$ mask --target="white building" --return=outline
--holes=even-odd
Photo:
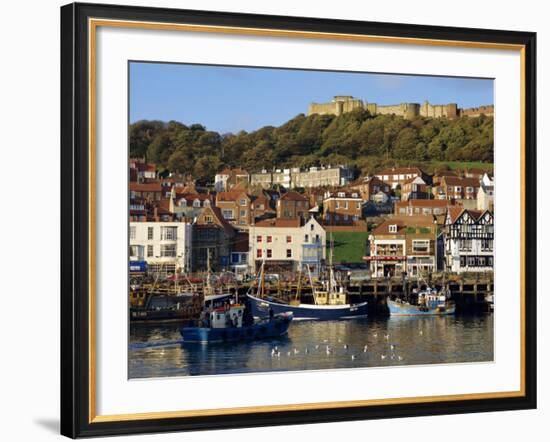
[[[477,210],[494,210],[494,180],[486,173],[485,173],[480,183],[477,195]]]
[[[317,273],[326,256],[326,231],[313,217],[306,221],[299,219],[267,219],[255,224],[250,231],[250,248],[249,263],[254,273],[265,260],[266,271],[297,271],[301,263],[305,271],[307,265],[313,273]]]
[[[227,189],[227,182],[230,176],[230,172],[227,168],[221,172],[215,175],[214,187],[215,187],[216,192],[220,192],[228,190]]]
[[[494,219],[493,214],[489,210],[481,211],[469,210],[461,208],[449,208],[446,216],[444,233],[445,251],[445,266],[446,270],[458,273],[471,272],[485,272],[493,270],[493,261]]]
[[[175,273],[176,269],[183,272],[191,271],[192,245],[192,224],[188,222],[130,222],[129,240],[130,244],[129,256],[130,261],[146,261],[149,273],[165,275]]]

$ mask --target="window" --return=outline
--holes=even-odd
[[[193,207],[201,207],[201,203],[199,199],[195,199],[193,202]]]
[[[394,224],[389,226],[389,233],[397,233],[397,225]]]
[[[286,236],[286,243],[292,243],[292,236]]]
[[[136,227],[134,226],[130,226],[130,239],[135,239],[136,237]]]
[[[344,220],[347,221],[348,221],[348,215],[346,214],[344,214]]]
[[[468,193],[472,193],[473,191],[473,187],[466,187],[466,192]]]
[[[246,206],[246,199],[241,199],[240,201],[240,205],[242,206]]]
[[[338,209],[340,208],[340,205],[339,201],[336,201],[335,204],[335,208]]]
[[[142,256],[140,256],[140,247],[142,246],[132,245],[129,248],[129,254],[131,258],[139,257],[137,258],[141,260]]]
[[[314,223],[310,224],[310,231],[314,231],[314,224],[312,224]]]
[[[176,245],[174,244],[162,244],[161,247],[161,257],[176,257]]]
[[[262,258],[262,249],[257,249],[256,253],[256,257],[258,258]]]
[[[243,217],[247,216],[246,215],[246,210],[241,210],[240,212],[240,216]]]
[[[233,210],[231,209],[222,209],[222,215],[224,219],[232,220],[233,218]]]
[[[213,220],[213,217],[209,215],[205,215],[204,220],[206,224],[212,224]]]
[[[412,247],[413,253],[425,253],[429,252],[429,240],[413,240],[412,243]]]
[[[262,241],[262,236],[260,235],[259,234],[256,238],[256,242],[259,243],[263,242]]]
[[[266,252],[266,257],[268,258],[272,258],[272,251],[271,249],[267,249]]]
[[[147,245],[147,257],[153,257],[154,255],[153,249],[153,245]]]
[[[491,239],[482,239],[481,242],[481,250],[484,251],[492,251],[493,247],[493,240]]]
[[[292,258],[292,251],[291,249],[287,249],[286,252],[286,257],[288,258]]]
[[[309,236],[307,233],[304,238],[304,242],[307,243],[309,242]]]
[[[176,240],[177,238],[177,227],[175,226],[162,226],[161,229],[161,240]]]
[[[356,204],[356,209],[360,210],[361,206],[361,204],[362,203],[358,202]]]
[[[343,204],[343,208],[346,209],[348,209],[348,203],[346,200]]]
[[[272,236],[267,236],[266,242],[269,243],[273,242],[272,241]]]
[[[149,240],[153,240],[154,238],[154,227],[148,227],[148,234],[147,239]]]

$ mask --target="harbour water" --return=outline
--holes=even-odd
[[[198,345],[182,344],[178,324],[149,325],[143,324],[132,324],[130,330],[129,355],[129,378],[139,378],[246,373],[255,372],[307,370],[449,363],[484,362],[493,361],[493,314],[477,316],[408,317],[380,319],[361,319],[341,321],[296,321],[291,324],[288,335],[283,338],[241,343]]]

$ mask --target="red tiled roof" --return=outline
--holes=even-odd
[[[248,198],[248,195],[242,190],[239,190],[235,191],[219,192],[216,196],[216,201],[235,201],[243,196],[243,195]]]
[[[263,227],[292,228],[301,227],[301,218],[287,219],[272,218],[260,221],[255,224],[258,227]]]
[[[373,230],[373,235],[379,235],[390,234],[395,235],[396,233],[389,232],[389,225],[397,225],[398,228],[397,233],[398,235],[406,233],[403,231],[408,227],[434,227],[434,217],[430,215],[414,215],[412,216],[394,216],[386,220],[380,225]]]
[[[486,211],[479,210],[475,210],[459,208],[450,208],[449,211],[449,215],[451,219],[451,223],[455,223],[457,219],[461,216],[463,212],[467,212],[473,219],[477,221]]]
[[[286,193],[279,199],[283,200],[296,201],[309,201],[306,197],[299,193],[294,191],[290,191]]]
[[[192,201],[198,199],[201,201],[207,200],[211,200],[210,195],[206,194],[194,193],[195,194],[181,192],[183,193],[181,193],[176,191],[176,198],[184,198],[188,201]]]
[[[131,182],[130,183],[129,187],[131,191],[140,192],[161,192],[161,186],[160,182],[143,183]]]
[[[449,176],[446,176],[442,178],[442,182],[444,180],[446,185],[468,187],[479,187],[480,183],[478,179],[474,178],[469,178],[463,177],[465,178]]]

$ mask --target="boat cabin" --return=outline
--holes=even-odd
[[[343,287],[340,287],[333,291],[317,290],[314,293],[315,303],[319,305],[343,305],[347,303],[347,297]]]
[[[221,307],[215,309],[210,312],[210,324],[211,328],[230,328],[234,327],[238,328],[242,327],[243,323],[244,305],[236,304],[228,304],[228,305]]]

